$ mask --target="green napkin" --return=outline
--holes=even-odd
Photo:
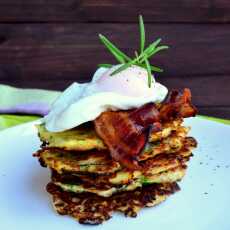
[[[53,102],[60,94],[60,92],[56,91],[45,90],[37,89],[21,89],[5,85],[0,85],[0,90],[1,94],[0,99],[0,114],[19,114],[17,113],[26,114],[32,114],[45,115],[49,112],[50,108],[50,107]]]
[[[1,92],[0,101],[0,130],[20,124],[31,121],[35,120],[47,114],[50,109],[51,104],[53,103],[55,99],[59,96],[61,92],[48,90],[34,89],[22,89],[0,84],[0,94]],[[37,114],[37,116],[33,116],[30,114]],[[16,114],[23,114],[21,115],[14,115]]]
[[[0,130],[1,130],[14,126],[28,122],[36,120],[40,118],[40,116],[23,115],[0,115]]]

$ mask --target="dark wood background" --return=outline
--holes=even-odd
[[[165,72],[156,78],[170,88],[179,88],[188,87],[192,89],[194,102],[199,108],[201,114],[230,118],[230,0],[143,0],[139,1],[129,0],[66,0],[62,1],[54,0],[0,0],[0,83],[9,84],[14,86],[64,90],[72,81],[86,81],[90,79],[98,63],[110,62],[114,64],[114,60],[100,43],[98,39],[98,33],[105,34],[122,49],[131,55],[138,46],[139,42],[139,35],[137,21],[138,13],[144,16],[149,41],[161,37],[164,43],[170,45],[170,50],[154,57],[152,63],[163,67]]]

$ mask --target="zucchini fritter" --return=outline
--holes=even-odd
[[[40,158],[40,161],[43,166],[47,166],[55,170],[59,173],[68,172],[87,172],[89,173],[96,172],[99,174],[111,173],[116,171],[120,169],[121,167],[119,163],[111,159],[110,155],[103,151],[94,150],[87,152],[83,152],[82,154],[75,152],[66,151],[62,149],[52,148],[45,148],[34,154]]]
[[[42,165],[46,165],[60,173],[66,172],[70,172],[74,173],[83,172],[105,174],[116,172],[122,168],[120,164],[116,161],[111,158],[107,150],[101,151],[96,150],[80,152],[70,151],[66,151],[62,149],[54,148],[44,148],[38,151],[35,155],[39,157]],[[154,145],[149,145],[143,153],[139,157],[140,160],[145,160],[141,164],[143,168],[146,168],[146,163],[149,159],[151,163],[152,169],[156,173],[162,171],[161,167],[153,167],[160,164],[161,164],[163,158],[160,155],[165,155],[166,160],[170,160],[169,154],[185,154],[182,156],[187,156],[191,155],[191,150],[196,146],[196,142],[194,138],[190,137],[183,138],[177,137],[168,137],[156,146]],[[160,158],[161,160],[160,163],[156,160]],[[155,158],[159,155],[161,157]],[[163,165],[164,168],[168,166]]]
[[[144,207],[149,207],[154,206],[160,203],[166,199],[170,195],[174,193],[179,190],[179,186],[175,183],[167,184],[155,184],[146,186],[135,190],[130,192],[124,192],[118,193],[113,196],[109,197],[104,197],[98,196],[94,194],[84,193],[79,194],[68,192],[63,191],[57,186],[50,182],[47,186],[47,191],[52,195],[53,199],[53,204],[54,208],[59,214],[64,215],[69,215],[73,217],[77,220],[82,224],[99,224],[106,220],[110,219],[113,212],[118,211],[123,212],[127,216],[132,217],[136,217],[139,210]]]
[[[46,129],[44,125],[37,125],[37,127],[40,139],[45,143],[47,147],[52,147],[59,148],[67,150],[83,151],[87,151],[93,149],[106,149],[106,147],[103,142],[97,135],[93,128],[91,127],[85,127],[77,128],[69,130],[62,132],[50,132]]]
[[[37,127],[40,139],[43,141],[45,146],[48,147],[60,148],[65,150],[80,151],[86,151],[94,149],[102,150],[107,148],[103,142],[98,136],[95,131],[93,127],[89,126],[84,126],[62,132],[51,132],[47,131],[44,125],[37,125]],[[179,119],[174,121],[163,124],[162,130],[158,132],[150,132],[149,137],[149,142],[155,142],[159,141],[164,138],[166,138],[172,134],[172,132],[178,133],[178,136],[185,136],[189,129],[179,125],[183,122]]]
[[[53,183],[61,188],[62,190],[70,192],[79,193],[83,193],[87,192],[96,194],[100,196],[107,197],[109,197],[117,193],[127,191],[131,191],[137,189],[135,188],[146,186],[146,184],[161,183],[172,183],[180,180],[184,177],[185,173],[186,166],[182,165],[175,168],[156,174],[142,175],[138,178],[134,180],[133,180],[129,183],[115,186],[107,185],[103,187],[99,187],[95,184],[90,186],[84,183],[74,184],[66,184],[59,182],[55,182],[53,179]]]

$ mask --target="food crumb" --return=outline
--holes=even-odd
[[[206,195],[208,195],[208,193],[206,192],[203,193]]]
[[[202,163],[204,162],[200,162],[200,165],[204,164]]]

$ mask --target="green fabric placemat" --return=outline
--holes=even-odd
[[[18,125],[23,123],[32,121],[36,120],[40,118],[39,116],[25,115],[0,115],[0,130],[1,130]]]
[[[0,115],[0,130],[2,130],[11,127],[27,122],[33,121],[38,119],[42,117],[37,116],[25,115]],[[211,120],[217,122],[224,123],[222,124],[230,125],[230,120],[218,118],[201,115],[197,116],[204,119],[206,119]]]

